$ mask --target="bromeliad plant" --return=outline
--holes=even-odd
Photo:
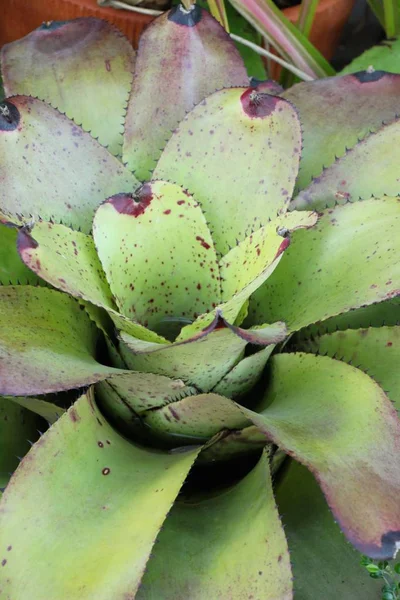
[[[398,76],[364,73],[297,85],[279,98],[268,83],[250,89],[243,64],[224,30],[204,10],[176,8],[153,23],[143,36],[136,59],[127,42],[105,22],[90,20],[49,24],[1,50],[1,71],[8,99],[0,105],[0,259],[0,368],[2,467],[5,480],[11,454],[21,453],[43,419],[53,424],[25,456],[7,486],[0,507],[0,590],[11,600],[214,599],[286,600],[293,597],[292,571],[287,544],[274,499],[274,491],[289,535],[298,598],[336,597],[338,589],[356,596],[355,578],[364,583],[363,572],[348,574],[355,552],[345,544],[319,492],[316,479],[337,522],[350,542],[366,555],[383,560],[394,555],[400,545],[400,423],[391,401],[399,402],[399,215],[397,167],[400,97]],[[277,469],[285,453],[309,469],[286,460],[287,468]],[[360,598],[369,599],[369,589],[362,588]]]

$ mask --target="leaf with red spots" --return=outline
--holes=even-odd
[[[134,198],[123,194],[112,197],[99,208],[94,219],[93,232],[95,243],[105,272],[119,309],[127,317],[134,319],[146,327],[162,332],[162,326],[166,319],[181,319],[183,323],[191,322],[200,314],[212,309],[220,300],[220,286],[217,260],[210,233],[201,209],[194,199],[174,184],[159,181],[144,185]]]
[[[267,281],[251,298],[248,319],[250,323],[271,322],[280,319],[285,321],[289,329],[293,331],[351,310],[400,295],[400,263],[398,259],[400,248],[400,238],[397,234],[400,220],[400,203],[396,199],[387,198],[378,200],[374,199],[337,207],[324,211],[317,224],[310,230],[301,230],[294,233],[289,247],[284,254],[279,266]]]
[[[154,172],[154,177],[174,181],[187,188],[201,206],[211,230],[217,252],[224,255],[234,246],[280,213],[285,213],[293,191],[298,168],[301,149],[301,137],[300,124],[295,109],[285,100],[266,94],[260,94],[252,89],[236,88],[220,91],[210,96],[187,115],[176,130],[164,150]]]
[[[16,96],[8,101],[8,105],[13,108],[18,116],[18,126],[11,130],[2,129],[0,122],[0,150],[2,165],[0,195],[0,218],[19,224],[30,221],[31,217],[58,222],[62,221],[76,229],[80,228],[86,232],[90,231],[95,210],[105,198],[118,192],[132,192],[137,188],[138,182],[120,162],[87,133],[64,115],[37,99],[20,96]]]
[[[223,302],[219,307],[227,320],[234,321],[245,301],[267,280],[279,263],[285,250],[289,247],[290,241],[289,233],[299,228],[311,228],[317,221],[318,217],[317,213],[301,212],[294,211],[272,221],[246,238],[231,250],[219,262]]]
[[[228,373],[234,368],[243,357],[244,350],[248,343],[264,346],[272,345],[284,340],[288,334],[285,325],[279,322],[272,325],[266,325],[250,330],[245,330],[231,325],[223,321],[220,317],[216,317],[212,323],[205,329],[182,341],[164,345],[144,342],[124,333],[121,333],[120,351],[128,367],[134,370],[164,375],[175,379],[179,378],[189,385],[194,385],[203,391],[208,392]]]
[[[298,189],[304,189],[313,178],[320,175],[324,167],[328,167],[334,162],[336,157],[341,157],[361,139],[380,128],[383,122],[392,121],[400,112],[400,75],[378,71],[373,73],[363,72],[351,75],[326,78],[297,84],[284,92],[283,96],[294,104],[299,112],[303,134],[303,148],[297,185]],[[368,177],[368,167],[362,174]]]
[[[115,305],[91,236],[83,233],[74,231],[63,225],[41,222],[36,224],[30,233],[23,229],[20,230],[18,238],[18,250],[23,261],[33,272],[55,287],[74,296],[91,302],[98,306],[113,308]]]
[[[82,387],[123,371],[99,364],[95,359],[97,333],[93,323],[75,300],[55,290],[26,286],[16,287],[0,287],[0,394],[17,396],[42,394]]]
[[[383,326],[354,330],[340,331],[304,341],[298,345],[299,349],[327,355],[354,365],[364,371],[381,385],[391,400],[395,402],[396,408],[400,411],[400,326],[387,327]]]
[[[400,505],[398,501],[400,490],[400,421],[389,399],[378,384],[360,370],[331,358],[299,353],[277,355],[272,358],[269,383],[262,404],[257,407],[259,414],[246,410],[246,414],[268,438],[308,467],[317,478],[335,518],[351,543],[362,553],[373,558],[392,558],[400,544]]]
[[[197,447],[189,451],[172,454],[151,451],[134,445],[118,434],[105,420],[95,405],[89,391],[89,395],[81,397],[69,411],[58,420],[33,448],[17,470],[1,500],[0,521],[0,552],[5,552],[8,546],[12,546],[7,564],[2,571],[2,592],[16,600],[41,597],[62,600],[69,598],[107,600],[135,595],[156,537],[199,451]],[[23,561],[24,569],[19,568]]]
[[[40,27],[25,37],[4,46],[0,54],[0,62],[4,88],[7,96],[20,95],[34,96],[47,102],[65,114],[93,136],[114,155],[122,154],[123,120],[132,81],[135,55],[130,43],[114,26],[104,20],[92,18],[81,18],[72,21],[43,23]]]
[[[163,148],[172,132],[188,111],[214,91],[226,87],[247,85],[248,78],[244,64],[233,42],[220,24],[198,5],[192,5],[188,12],[182,5],[178,5],[154,21],[142,35],[139,45],[134,83],[128,107],[125,125],[123,159],[140,180],[147,180],[154,168]],[[155,89],[155,82],[159,83]]]
[[[396,196],[400,194],[400,187],[398,173],[398,166],[400,159],[400,118],[366,137],[343,156],[338,159],[318,177],[313,180],[308,187],[304,189],[296,196],[292,202],[293,208],[322,210],[328,206],[333,206],[337,203],[342,204],[367,199],[371,197]]]
[[[17,239],[18,231],[15,227],[9,226],[0,222],[0,285],[17,284],[37,284],[40,280],[35,274],[24,265],[19,256],[17,250]]]
[[[136,599],[145,600],[149,598],[203,600],[208,597],[217,600],[243,600],[249,598],[268,600],[290,600],[292,596],[292,580],[289,554],[286,541],[274,500],[267,454],[263,454],[257,465],[246,477],[228,489],[208,497],[187,499],[174,505],[159,535]]]
[[[96,392],[101,410],[109,417],[110,421],[115,423],[126,432],[137,433],[138,416],[192,394],[196,394],[197,390],[193,387],[185,385],[182,380],[169,378],[164,376],[151,373],[143,373],[130,371],[130,372],[110,378],[96,385]]]
[[[30,442],[35,442],[40,436],[38,429],[46,427],[46,423],[36,415],[15,403],[10,399],[0,396],[0,489],[5,487],[13,471],[17,468],[19,461],[30,449]]]
[[[91,236],[83,233],[74,231],[62,225],[41,222],[36,224],[30,234],[25,229],[21,229],[18,238],[18,248],[23,261],[34,272],[53,286],[79,299],[106,310],[117,328],[144,340],[165,343],[166,340],[138,323],[134,322],[115,311],[115,303],[101,265]],[[99,327],[108,335],[104,327],[104,315],[98,314],[93,319]],[[94,309],[92,305],[88,309],[92,314]]]
[[[289,545],[292,565],[295,597],[302,600],[314,600],[318,599],[329,600],[345,599],[360,600],[379,600],[382,580],[373,580],[366,576],[364,569],[360,567],[360,554],[348,543],[334,520],[316,481],[311,473],[304,466],[292,461],[280,474],[275,490],[276,500],[282,519]],[[309,579],[312,572],[312,583]],[[364,501],[368,503],[368,495]]]

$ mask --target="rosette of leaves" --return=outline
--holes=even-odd
[[[382,74],[370,81],[365,73],[297,86],[280,97],[268,94],[270,83],[249,89],[243,64],[223,29],[203,10],[176,8],[156,20],[145,32],[136,57],[125,39],[108,24],[92,19],[45,26],[1,51],[1,69],[7,99],[1,104],[0,127],[0,322],[1,464],[3,486],[30,439],[33,444],[8,483],[0,505],[0,588],[5,598],[41,600],[88,599],[290,599],[293,593],[292,567],[299,598],[336,597],[338,590],[371,599],[356,555],[338,527],[357,550],[381,560],[394,556],[400,543],[399,421],[393,402],[399,402],[399,356],[398,295],[400,291],[397,145],[393,145],[400,100],[398,77]],[[293,558],[292,565],[279,511],[283,517]],[[376,181],[377,162],[388,176]],[[42,436],[35,432],[52,424]]]

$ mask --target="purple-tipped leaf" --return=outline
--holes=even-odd
[[[47,102],[65,114],[93,136],[114,155],[121,154],[123,137],[123,120],[133,76],[135,53],[128,41],[116,28],[106,21],[93,18],[81,18],[72,21],[43,23],[40,27],[25,37],[4,46],[0,54],[0,62],[4,88],[6,95],[28,95],[37,97]]]
[[[362,553],[373,558],[393,558],[400,547],[400,459],[400,421],[392,404],[380,386],[361,370],[331,358],[299,353],[277,355],[271,359],[271,374],[263,405],[259,406],[260,414],[252,412],[251,420],[275,443],[308,467],[318,480],[336,520],[351,543]]]
[[[129,102],[125,126],[123,159],[140,180],[144,180],[149,178],[164,147],[172,132],[188,111],[210,94],[222,88],[247,85],[248,77],[242,60],[232,41],[221,25],[199,6],[193,5],[188,11],[181,5],[177,5],[152,23],[143,34],[139,45],[134,82]]]

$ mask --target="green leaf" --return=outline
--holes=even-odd
[[[144,180],[149,179],[163,148],[171,133],[188,111],[214,91],[226,87],[247,85],[248,80],[246,70],[238,52],[225,30],[203,8],[193,5],[188,13],[180,4],[151,23],[140,39],[137,59],[135,77],[128,107],[125,125],[123,160],[139,179]],[[154,82],[164,82],[155,93]]]
[[[261,34],[254,29],[243,16],[238,13],[229,2],[226,2],[226,10],[228,18],[230,32],[261,46],[262,40]],[[241,44],[235,43],[235,45],[241,56],[244,62],[247,72],[250,77],[255,77],[262,80],[266,79],[266,70],[261,56],[253,50]]]
[[[281,323],[267,325],[260,329],[244,330],[230,325],[217,316],[209,326],[191,337],[182,341],[164,345],[141,341],[122,332],[121,336],[120,351],[122,356],[129,368],[136,371],[147,372],[163,375],[176,379],[182,379],[187,385],[195,385],[200,391],[209,392],[242,359],[245,348],[248,343],[253,343],[265,346],[283,341],[286,337],[287,333],[285,325]]]
[[[312,78],[323,77],[334,74],[334,70],[320,53],[309,41],[295,25],[290,22],[272,0],[230,0],[235,9],[283,56],[296,66],[301,69]]]
[[[233,399],[237,399],[251,391],[261,377],[264,368],[271,354],[275,347],[274,345],[270,345],[265,348],[243,359],[228,372],[217,384],[213,389],[213,392]]]
[[[132,445],[107,424],[94,404],[90,394],[84,396],[50,428],[21,464],[2,498],[0,517],[0,549],[6,562],[2,571],[2,591],[15,600],[47,598],[62,600],[70,598],[106,600],[134,596],[156,537],[196,457],[198,449],[172,454],[159,453]]]
[[[380,585],[372,582],[359,564],[360,556],[347,542],[334,520],[316,480],[306,468],[292,460],[288,466],[284,469],[276,487],[276,501],[282,518],[290,549],[294,580],[294,593],[297,600],[335,600],[339,598],[357,600],[378,600]],[[368,497],[364,500],[368,504]]]
[[[380,573],[380,568],[376,565],[372,563],[369,564],[365,566],[365,567],[368,572],[371,573],[377,574]]]
[[[366,372],[379,383],[391,400],[395,402],[396,408],[400,411],[400,373],[399,369],[400,359],[400,326],[341,331],[324,335],[318,338],[306,341],[299,345],[299,349],[312,352],[316,352],[330,356],[354,365]]]
[[[93,225],[93,234],[98,253],[117,303],[122,313],[155,330],[167,318],[180,318],[189,323],[200,314],[212,309],[220,300],[220,286],[217,260],[211,236],[205,219],[198,204],[178,186],[167,182],[157,181],[143,185],[136,199],[124,194],[118,194],[101,205],[96,213]]]
[[[160,375],[130,371],[122,375],[112,377],[103,382],[99,382],[96,386],[96,391],[101,390],[107,387],[112,389],[118,397],[123,399],[125,407],[129,409],[137,415],[142,414],[183,398],[197,393],[195,388],[185,385],[183,381],[179,379],[173,379]],[[108,405],[108,409],[112,411],[112,405]]]
[[[204,447],[199,457],[199,462],[212,462],[242,457],[244,454],[259,453],[262,448],[270,445],[267,441],[265,436],[256,426],[249,426],[240,430],[232,431],[224,431],[211,442]]]
[[[288,600],[292,598],[292,585],[289,555],[284,534],[275,505],[269,471],[267,454],[264,454],[257,465],[243,480],[227,491],[199,501],[178,502],[172,509],[158,538],[137,596],[138,600],[160,599],[165,600],[176,600],[181,597],[193,600],[204,600],[204,598],[241,600],[252,597],[267,600]]]
[[[371,197],[396,196],[400,194],[400,187],[398,179],[397,166],[400,159],[400,120],[396,120],[366,137],[328,168],[306,188],[295,197],[291,204],[292,208],[322,210],[329,206],[367,199]],[[362,171],[363,176],[359,177]]]
[[[120,330],[139,338],[157,343],[168,343],[164,338],[125,317],[114,310],[115,303],[107,282],[91,236],[70,229],[64,226],[41,222],[35,226],[31,235],[25,228],[20,231],[18,239],[18,248],[21,256],[25,263],[51,285],[81,300],[87,311],[96,325],[106,334],[109,347],[111,342],[112,324]],[[106,314],[96,309],[105,309],[112,321],[110,331],[110,324],[105,325]]]
[[[317,213],[300,212],[294,211],[272,221],[246,238],[220,259],[219,268],[221,277],[222,297],[223,303],[219,307],[227,320],[234,321],[243,305],[249,298],[268,278],[278,265],[284,252],[289,245],[290,240],[287,236],[288,232],[301,228],[311,228],[317,221],[318,217]],[[287,217],[290,214],[290,223]]]
[[[37,284],[39,281],[38,277],[24,265],[19,256],[17,250],[17,239],[18,231],[16,228],[0,222],[0,285],[19,284]]]
[[[400,53],[400,39],[393,40],[386,40],[379,45],[370,48],[357,57],[342,70],[342,74],[353,73],[373,68],[376,72],[387,71],[391,73],[400,73],[400,65],[399,61]]]
[[[30,442],[34,442],[41,436],[37,428],[44,428],[45,424],[38,416],[12,402],[10,399],[0,396],[0,489],[5,487],[12,473],[17,467],[21,458],[28,452],[31,446]]]
[[[122,154],[123,120],[131,85],[135,54],[130,43],[116,28],[104,20],[92,18],[81,18],[71,21],[45,23],[24,38],[3,46],[0,56],[0,62],[4,80],[5,91],[8,96],[19,95],[35,96],[47,102],[65,114],[93,136],[114,155]]]
[[[20,230],[18,238],[18,249],[23,262],[34,272],[44,280],[61,290],[78,298],[89,301],[96,305],[111,308],[115,307],[113,298],[100,263],[92,237],[83,233],[74,231],[63,225],[41,222],[35,225],[29,234],[24,228]]]
[[[2,184],[0,190],[0,213],[9,221],[19,224],[29,221],[33,217],[55,222],[63,221],[74,228],[80,228],[87,233],[91,230],[92,221],[95,210],[104,199],[118,192],[132,192],[137,188],[138,182],[128,171],[95,140],[72,121],[51,107],[36,99],[17,95],[4,104],[12,116],[12,129],[4,129],[0,124],[0,151],[2,158]]]
[[[324,212],[312,230],[301,230],[293,234],[291,244],[285,253],[278,268],[264,285],[251,298],[248,322],[273,322],[279,319],[284,320],[290,330],[295,331],[308,325],[357,308],[395,297],[400,294],[400,265],[398,258],[400,247],[400,238],[396,234],[400,217],[400,204],[396,199],[387,198],[379,200],[372,199],[358,203],[335,207]]]
[[[94,358],[96,345],[97,333],[93,323],[75,300],[54,290],[27,286],[15,287],[0,287],[0,394],[17,396],[43,394],[85,386],[124,371],[101,365]]]
[[[176,402],[172,402],[167,405],[142,415],[144,420],[145,424],[162,436],[175,435],[186,436],[206,441],[223,430],[235,430],[242,429],[252,424],[237,408],[233,402],[226,398],[214,393],[209,393],[189,396]]]
[[[299,353],[277,355],[272,358],[269,385],[262,403],[258,408],[261,414],[246,412],[249,417],[271,441],[306,465],[317,478],[335,518],[348,539],[359,551],[373,558],[384,559],[393,557],[400,542],[400,507],[398,501],[400,489],[400,470],[398,458],[398,442],[400,434],[400,421],[390,401],[378,384],[361,371],[344,363],[330,358]]]
[[[368,306],[355,309],[324,321],[315,325],[311,325],[299,332],[298,336],[295,336],[300,340],[307,340],[314,336],[318,336],[338,330],[355,329],[371,327],[379,327],[383,325],[391,326],[400,324],[400,296]]]
[[[383,123],[393,120],[400,111],[400,77],[392,74],[363,72],[352,75],[321,79],[311,82],[299,83],[284,92],[283,96],[294,104],[299,112],[303,135],[303,146],[298,179],[296,183],[297,190],[303,189],[311,182],[312,178],[321,175],[324,167],[328,167],[335,162],[336,157],[341,157],[360,140],[371,132],[379,129]],[[368,175],[368,168],[363,170],[363,177]]]
[[[224,255],[232,247],[280,213],[285,212],[293,191],[301,150],[301,134],[297,114],[289,103],[271,95],[257,92],[253,89],[235,88],[218,91],[200,104],[181,122],[163,152],[154,173],[154,177],[178,182],[190,192],[200,204],[207,220],[218,253]],[[245,173],[242,167],[246,162]]]
[[[46,396],[46,400],[40,398],[12,396],[7,396],[6,399],[44,418],[47,422],[51,424],[58,420],[65,411],[65,409],[51,402],[51,396]]]

